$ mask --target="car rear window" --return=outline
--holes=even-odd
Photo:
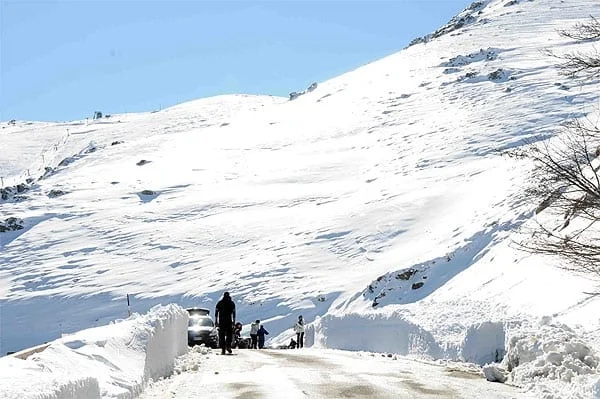
[[[207,326],[211,327],[215,325],[214,324],[213,322],[210,318],[206,317],[191,317],[189,320],[189,326]]]
[[[208,309],[204,308],[191,308],[187,310],[190,316],[200,316],[209,315],[210,311]]]

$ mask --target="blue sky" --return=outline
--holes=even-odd
[[[471,0],[367,0],[197,1],[90,1],[86,0],[54,1],[0,0],[0,120],[74,120],[91,116],[95,110],[111,113],[148,111],[207,96],[234,93],[268,94],[286,96],[289,92],[303,89],[313,81],[323,81],[400,50],[414,38],[432,32],[470,4]]]

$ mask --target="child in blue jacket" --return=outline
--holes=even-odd
[[[269,333],[264,327],[263,325],[260,325],[260,327],[257,333],[258,339],[258,347],[259,349],[263,349],[265,341],[265,335],[268,335]]]

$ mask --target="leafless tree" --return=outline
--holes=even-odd
[[[560,74],[574,78],[593,79],[600,76],[600,55],[596,52],[587,53],[585,52],[572,52],[564,54],[560,54],[550,51],[545,51],[545,53],[562,61],[558,66]],[[600,21],[592,16],[589,20],[575,25],[569,29],[559,30],[558,33],[562,36],[570,38],[579,43],[592,42],[600,40]]]
[[[597,122],[585,118],[570,121],[563,124],[557,135],[552,139],[529,144],[509,153],[509,155],[532,160],[536,166],[532,177],[533,183],[526,193],[539,201],[536,213],[548,213],[548,218],[541,217],[537,220],[546,220],[527,232],[529,238],[519,243],[522,249],[537,253],[562,256],[564,268],[594,276],[600,281],[600,180],[600,128]],[[579,54],[571,53],[557,57],[564,61],[557,66],[562,74],[592,80],[600,76],[600,55],[595,52],[591,54]],[[568,31],[560,31],[562,35],[579,41],[600,40],[600,22],[592,17],[590,21],[578,24]],[[552,225],[555,220],[560,221]]]
[[[553,55],[557,58],[562,59],[562,63],[558,65],[560,74],[575,78],[593,79],[600,76],[600,55],[596,53],[592,54],[588,54],[579,52],[575,52],[562,55]]]

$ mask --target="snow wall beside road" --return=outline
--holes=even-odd
[[[10,356],[0,358],[0,399],[52,399],[99,398],[126,398],[135,397],[140,394],[150,379],[156,379],[170,375],[173,371],[175,358],[187,352],[187,333],[188,315],[186,310],[177,305],[172,304],[165,306],[155,306],[145,315],[134,314],[130,318],[107,325],[80,331],[53,341],[43,352],[33,354],[25,360]]]

